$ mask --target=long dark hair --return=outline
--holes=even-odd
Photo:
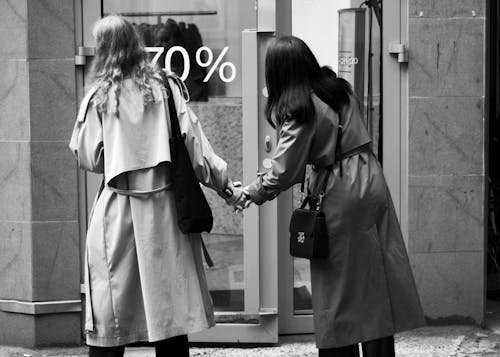
[[[327,67],[320,67],[318,62],[311,50],[301,39],[293,36],[283,36],[278,38],[271,43],[266,53],[265,68],[265,74],[268,93],[268,99],[265,111],[267,121],[275,128],[274,117],[279,124],[291,118],[300,122],[305,122],[312,119],[315,114],[315,110],[311,96],[312,91],[324,102],[328,104],[335,111],[340,112],[343,106],[349,103],[349,97],[352,92],[351,87],[347,81],[337,77],[334,71]]]
[[[123,17],[115,15],[109,15],[97,21],[93,29],[93,34],[97,42],[96,53],[92,63],[91,73],[94,79],[94,84],[98,88],[94,97],[93,101],[100,112],[107,112],[107,107],[110,91],[114,92],[115,101],[111,106],[112,113],[118,116],[119,95],[122,82],[125,77],[131,77],[138,87],[143,96],[145,107],[154,101],[153,93],[150,80],[155,74],[155,70],[147,61],[147,54],[142,44],[139,36],[132,24]]]

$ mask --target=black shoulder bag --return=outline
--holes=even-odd
[[[290,230],[290,254],[294,257],[304,258],[308,259],[315,258],[324,258],[328,256],[329,252],[329,241],[325,214],[322,212],[321,207],[326,190],[330,174],[334,166],[329,166],[323,169],[326,170],[321,186],[321,190],[318,196],[314,196],[309,193],[302,203],[300,208],[294,210],[290,223],[289,232]],[[342,126],[339,122],[336,150],[336,157],[335,161],[340,163],[339,170],[341,177],[343,173],[342,164],[342,152],[341,148],[342,136]],[[303,194],[306,173],[304,171],[304,176],[301,185],[301,191]],[[305,207],[309,204],[309,208]]]
[[[193,168],[189,153],[185,144],[185,136],[181,133],[173,96],[166,74],[161,70],[164,86],[167,92],[168,100],[168,107],[172,131],[169,144],[170,144],[172,167],[172,181],[178,220],[178,225],[181,231],[185,234],[193,233],[210,232],[213,226],[213,217],[211,209],[201,188]],[[202,246],[205,257],[209,266],[213,265],[202,239]]]
[[[325,214],[321,211],[321,207],[327,184],[331,169],[329,166],[324,177],[320,193],[318,197],[308,195],[303,201],[300,208],[294,210],[290,223],[290,254],[295,257],[310,259],[315,258],[328,257],[328,235]],[[304,189],[304,179],[301,186],[302,193]],[[309,208],[305,207],[309,204]]]

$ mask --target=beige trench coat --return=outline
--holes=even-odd
[[[200,235],[184,235],[178,228],[173,193],[170,189],[169,165],[170,161],[168,115],[164,101],[165,91],[159,83],[153,83],[154,103],[144,108],[141,94],[131,80],[125,80],[120,95],[119,118],[107,114],[100,116],[91,100],[94,90],[89,91],[82,103],[69,145],[82,169],[104,174],[104,185],[95,202],[88,227],[86,246],[86,316],[87,344],[98,346],[115,346],[140,341],[156,341],[209,328],[214,325],[213,308],[206,281],[201,254]],[[215,154],[204,134],[197,118],[188,107],[177,82],[170,80],[182,132],[186,134],[186,143],[197,177],[202,183],[219,191],[225,188],[229,181],[226,172],[226,163]],[[128,195],[139,191],[157,192],[139,195]],[[110,95],[110,103],[115,99]]]
[[[343,126],[342,153],[347,154],[342,161],[343,174],[339,175],[339,164],[334,165],[330,175],[322,208],[327,218],[329,241],[329,256],[324,259],[311,259],[312,298],[316,343],[319,348],[334,348],[393,335],[398,332],[423,326],[425,321],[400,228],[389,192],[379,163],[369,148],[370,139],[364,125],[357,101],[351,97],[351,105],[346,107],[340,115]],[[326,168],[335,162],[339,115],[313,94],[316,116],[307,124],[299,124],[294,121],[285,122],[279,131],[279,140],[273,160],[273,168],[250,185],[250,195],[252,200],[260,204],[277,196],[280,192],[301,181],[306,164],[313,164],[320,168]],[[326,169],[313,171],[310,188],[316,195]]]

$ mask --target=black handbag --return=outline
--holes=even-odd
[[[315,196],[309,193],[302,203],[300,208],[294,210],[291,218],[289,230],[290,232],[290,254],[294,257],[310,259],[313,258],[324,258],[328,257],[329,251],[329,241],[325,214],[321,210],[323,200],[328,182],[328,179],[333,168],[333,165],[325,168],[326,172],[324,176],[319,195]],[[344,158],[342,151],[343,127],[339,120],[337,136],[335,163],[339,162],[339,175],[343,175],[342,159]],[[305,169],[300,191],[304,194],[304,188],[306,171]],[[309,204],[309,208],[305,207]]]
[[[183,234],[207,232],[210,232],[213,226],[213,217],[212,212],[193,169],[191,160],[185,142],[185,136],[181,133],[173,96],[166,74],[162,70],[163,83],[167,93],[168,99],[168,107],[172,132],[169,143],[170,145],[172,168],[172,181],[179,228]],[[201,243],[208,266],[214,266],[202,239]]]
[[[319,196],[308,195],[303,201],[300,208],[294,210],[292,216],[289,229],[290,233],[290,254],[294,257],[310,259],[313,258],[323,258],[328,256],[329,249],[327,227],[325,215],[321,210],[322,203],[331,169],[329,166],[324,178],[321,191]],[[302,193],[304,189],[304,179],[301,186]]]

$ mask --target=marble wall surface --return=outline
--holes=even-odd
[[[203,129],[215,152],[218,155],[226,161],[228,165],[228,172],[233,181],[242,180],[242,162],[243,158],[242,145],[242,103],[241,98],[237,98],[219,99],[215,98],[206,103],[202,102],[193,102],[189,104],[193,111],[199,118],[202,124]],[[208,189],[204,189],[208,201],[213,211],[214,219],[214,227],[211,233],[230,235],[243,235],[242,222],[242,215],[235,215],[232,208],[226,205],[225,201],[220,198],[213,190]]]
[[[14,300],[29,303],[80,299],[78,227],[76,166],[67,145],[74,119],[76,102],[75,77],[74,2],[63,0],[0,0],[0,121],[0,195],[2,199],[0,206],[0,300]],[[81,339],[80,326],[80,314],[76,312],[45,315],[30,315],[0,311],[0,344],[19,344],[29,346],[59,343],[79,343]]]
[[[484,287],[485,207],[484,112],[485,27],[485,2],[480,0],[409,0],[409,130],[408,134],[409,156],[408,220],[409,226],[408,248],[417,283],[427,317],[432,321],[444,323],[455,322],[482,322],[484,311]]]

